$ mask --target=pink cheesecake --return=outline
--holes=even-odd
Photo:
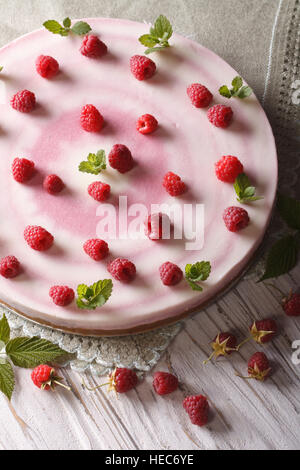
[[[146,24],[114,19],[87,19],[94,32],[108,46],[108,53],[98,60],[85,57],[79,51],[83,37],[59,37],[43,29],[23,36],[0,50],[0,65],[5,66],[0,76],[0,213],[1,217],[0,256],[15,255],[22,265],[22,272],[13,279],[0,278],[0,301],[34,321],[76,333],[96,335],[126,334],[146,330],[173,322],[191,312],[199,310],[227,287],[244,270],[261,242],[269,222],[276,191],[277,177],[277,160],[273,134],[263,109],[254,95],[244,100],[222,98],[217,91],[221,85],[230,83],[237,73],[215,53],[175,33],[171,40],[172,47],[149,57],[156,62],[157,71],[150,80],[139,81],[131,74],[129,63],[131,56],[144,53],[144,47],[137,41],[140,35],[148,32]],[[150,210],[151,204],[203,205],[204,221],[204,245],[193,250],[186,250],[187,239],[153,241],[148,238],[127,238],[120,224],[116,239],[103,233],[102,238],[109,244],[110,254],[104,260],[94,261],[82,250],[85,241],[99,236],[100,204],[88,195],[87,187],[96,180],[111,185],[111,194],[106,203],[113,206],[118,217],[119,196],[126,196],[128,205],[143,204]],[[81,282],[89,285],[100,279],[111,279],[106,265],[115,258],[127,258],[136,265],[136,277],[131,283],[124,283],[113,280],[113,292],[107,303],[96,310],[80,310],[74,301],[64,308],[55,305],[49,295],[50,286],[67,285],[75,290]],[[228,232],[222,217],[224,209],[238,204],[232,185],[217,180],[213,164],[224,155],[238,156],[262,200],[245,206],[250,218],[249,226],[237,233]],[[107,156],[113,145],[122,143],[131,150],[135,165],[128,173],[121,174],[109,166],[99,176],[78,172],[78,165],[90,154],[104,148]],[[172,287],[162,285],[158,268],[167,260],[181,267],[202,260],[211,261],[211,273],[201,292],[193,291],[185,280]],[[191,104],[186,92],[187,86],[196,82],[205,85],[213,94],[213,103],[231,105],[234,114],[232,122],[227,129],[217,128],[208,121],[206,109],[198,109]],[[38,225],[47,229],[55,238],[52,247],[44,252],[34,251],[24,240],[24,229],[29,225]],[[26,184],[17,183],[12,176],[11,167],[14,157],[33,159],[37,169],[36,175]],[[102,114],[105,124],[100,132],[86,132],[80,125],[81,108],[92,103]],[[35,110],[27,114],[16,111],[10,105],[10,98],[23,88],[34,92],[37,104]],[[60,73],[48,80],[36,73],[35,60],[42,54],[54,57],[60,65]],[[179,174],[188,190],[179,198],[172,198],[162,185],[163,177],[169,171]],[[137,118],[146,113],[154,115],[159,124],[154,134],[144,135],[136,130]],[[43,187],[43,178],[50,174],[57,174],[66,186],[58,195],[50,195]]]

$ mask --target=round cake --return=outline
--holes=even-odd
[[[144,54],[144,48],[137,39],[150,29],[144,24],[121,19],[87,19],[93,34],[106,44],[108,53],[99,58],[90,58],[79,52],[84,37],[71,35],[63,37],[42,29],[21,37],[0,50],[0,65],[5,67],[0,75],[0,213],[1,217],[0,258],[15,256],[22,266],[19,275],[10,279],[0,276],[0,302],[34,321],[66,331],[89,335],[116,335],[144,331],[173,322],[211,301],[242,273],[261,242],[271,215],[277,185],[277,159],[273,135],[264,111],[253,94],[246,99],[222,97],[218,91],[221,85],[230,83],[237,73],[216,54],[196,43],[175,33],[170,40],[171,47],[148,56],[156,63],[156,73],[148,80],[137,80],[130,70],[130,57]],[[145,237],[128,236],[126,225],[135,220],[137,204],[142,205],[150,212],[153,204],[169,206],[176,203],[189,218],[197,205],[204,221],[202,245],[189,249],[187,236],[156,241]],[[56,305],[48,293],[52,286],[68,286],[75,291],[80,284],[90,285],[103,279],[113,279],[113,292],[105,304],[92,310],[78,308],[75,299],[66,306]],[[245,172],[263,199],[245,205],[237,202],[233,184],[222,182],[216,177],[215,162],[227,155],[236,156],[242,163]],[[102,149],[108,154],[115,144],[122,144],[129,148],[134,162],[133,168],[125,173],[118,172],[109,165],[98,175],[78,171],[78,164]],[[185,265],[208,260],[211,264],[210,276],[202,285],[203,291],[193,290],[185,279],[173,286],[163,285],[158,268],[165,262],[174,263],[184,271]],[[232,108],[233,120],[226,129],[214,126],[207,117],[207,108],[199,109],[192,104],[187,94],[187,87],[194,82],[205,85],[214,96],[210,105],[223,104]],[[42,226],[54,236],[54,242],[47,251],[38,251],[29,246],[23,235],[27,226]],[[235,233],[226,228],[223,218],[224,210],[232,205],[247,209],[250,221],[247,227]],[[130,260],[136,267],[135,279],[126,283],[116,280],[108,270],[108,264],[117,258]],[[104,124],[100,132],[85,132],[80,121],[82,107],[91,103],[103,116]],[[25,183],[16,182],[11,171],[14,158],[25,158],[34,162],[36,171],[33,177]],[[30,90],[36,97],[35,110],[24,114],[11,106],[11,98],[20,90]],[[97,238],[106,240],[110,252],[103,260],[95,261],[82,249],[85,241]],[[59,72],[52,78],[44,78],[36,71],[36,60],[41,55],[54,57],[59,65]],[[172,197],[163,185],[163,178],[169,172],[179,175],[186,186],[186,191],[178,197]],[[112,192],[105,203],[96,201],[88,192],[88,186],[97,180],[109,184]],[[138,118],[146,113],[152,115],[158,120],[158,128],[152,134],[144,135],[138,131],[136,125]],[[54,195],[48,193],[43,185],[44,177],[52,174],[58,175],[64,183],[64,190]],[[116,236],[101,231],[104,205],[116,218]],[[127,221],[121,217],[120,203],[126,202],[129,213]]]

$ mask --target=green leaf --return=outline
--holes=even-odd
[[[151,48],[148,48],[145,52],[146,55],[151,54],[149,53],[157,52],[157,51],[165,49],[167,47],[169,47],[169,45],[164,45],[155,47]]]
[[[189,285],[192,289],[192,290],[197,291],[201,291],[199,292],[203,291],[203,288],[194,281],[192,281],[188,279],[186,279]]]
[[[0,73],[2,71],[4,67],[2,66],[0,66]]]
[[[5,315],[5,313],[0,321],[0,341],[4,342],[5,344],[9,341],[10,335],[10,327],[6,317]]]
[[[236,76],[232,81],[232,84],[231,82],[233,89],[233,91],[236,92],[240,89],[243,83],[243,81],[241,77],[240,76]]]
[[[71,30],[74,34],[79,35],[83,35],[88,33],[91,29],[90,25],[87,23],[82,21],[78,21],[72,26]]]
[[[276,242],[271,248],[267,256],[265,271],[262,277],[259,282],[270,278],[274,278],[284,274],[288,272],[297,264],[298,254],[298,244],[296,239],[293,235],[288,235],[281,239]]]
[[[143,34],[139,39],[139,40],[144,46],[152,48],[150,47],[152,47],[159,43],[159,39],[158,39],[154,37],[149,34]]]
[[[219,88],[219,93],[223,96],[227,98],[231,98],[231,93],[229,89],[226,85],[224,85]]]
[[[167,40],[172,36],[173,32],[172,26],[170,22],[164,15],[160,15],[156,20],[154,26],[155,27],[150,30],[151,35],[160,39],[164,37],[165,40]]]
[[[262,197],[255,196],[256,188],[252,186],[248,177],[245,173],[240,173],[237,177],[234,183],[234,188],[237,196],[237,200],[241,203],[246,203],[251,202],[262,199],[264,198]]]
[[[252,93],[252,89],[248,86],[243,86],[238,92],[237,96],[241,99],[243,99],[251,95]]]
[[[49,20],[45,22],[44,21],[43,25],[47,30],[54,34],[58,34],[64,36],[66,36],[68,33],[62,25],[55,20]]]
[[[64,19],[63,24],[65,28],[70,28],[71,24],[71,21],[69,17],[68,17]]]
[[[281,216],[288,226],[293,229],[300,230],[300,201],[294,198],[287,196],[285,196],[279,193],[277,200],[277,207]]]
[[[58,346],[47,340],[36,337],[29,338],[27,337],[18,337],[9,341],[6,346],[6,353],[10,358],[14,364],[14,365],[25,368],[32,368],[44,363],[50,362],[67,354],[67,352],[63,350]]]
[[[4,363],[0,363],[0,391],[6,395],[9,400],[10,400],[14,389],[15,382],[13,369],[11,364],[8,361]]]
[[[98,175],[102,170],[106,169],[106,160],[105,151],[103,150],[99,150],[96,154],[90,153],[87,158],[87,161],[82,161],[78,167],[79,171],[93,174]]]
[[[89,286],[84,284],[80,284],[77,289],[78,297],[76,301],[79,308],[93,310],[104,305],[107,301],[111,295],[113,286],[112,280],[108,279],[96,281],[93,285]]]
[[[203,291],[202,287],[195,283],[202,281],[206,281],[209,276],[211,271],[211,266],[210,262],[206,261],[200,261],[202,262],[197,262],[193,264],[187,264],[185,268],[185,277],[188,283],[193,290]]]

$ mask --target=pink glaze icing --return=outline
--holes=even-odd
[[[52,323],[61,328],[113,331],[138,327],[173,318],[212,299],[238,275],[249,261],[261,241],[269,221],[277,185],[277,161],[273,135],[264,112],[255,96],[242,101],[235,99],[229,101],[219,95],[217,90],[221,84],[230,82],[237,73],[217,55],[198,44],[178,35],[172,36],[172,48],[152,55],[157,65],[157,74],[150,80],[140,83],[130,73],[129,58],[144,51],[137,38],[148,30],[145,24],[113,19],[88,19],[94,31],[107,45],[110,53],[98,60],[86,58],[79,51],[82,38],[54,36],[45,30],[39,30],[18,39],[0,50],[0,64],[4,66],[0,79],[4,86],[4,99],[0,105],[0,214],[1,218],[0,256],[15,255],[22,263],[23,273],[12,281],[0,277],[0,299],[31,317]],[[185,240],[154,242],[150,240],[107,240],[112,255],[105,261],[95,262],[84,253],[82,245],[89,238],[95,238],[99,218],[96,214],[98,203],[86,194],[88,185],[98,179],[112,185],[111,202],[115,204],[119,195],[128,195],[128,203],[174,203],[162,186],[162,179],[167,170],[179,174],[190,190],[175,202],[182,204],[194,202],[203,203],[205,207],[205,242],[201,251],[188,251],[184,249]],[[47,293],[54,284],[68,285],[75,289],[79,283],[90,284],[99,279],[110,278],[105,265],[114,257],[127,257],[137,266],[137,279],[127,286],[114,281],[113,294],[106,305],[94,311],[81,311],[74,304],[65,308],[55,306]],[[236,155],[265,199],[247,207],[251,222],[245,230],[236,234],[227,231],[222,220],[222,211],[228,206],[237,204],[232,186],[218,181],[214,173],[214,161],[227,154]],[[80,173],[77,166],[88,154],[102,148],[108,153],[115,143],[123,143],[129,147],[136,163],[135,168],[123,176],[111,168],[97,176]],[[205,259],[211,261],[212,273],[202,293],[193,292],[184,281],[172,288],[161,285],[158,270],[163,261],[171,261],[184,269],[185,264]],[[227,130],[216,128],[209,123],[205,110],[194,109],[187,96],[185,87],[194,82],[203,83],[214,95],[214,103],[230,104],[234,112],[233,122]],[[29,248],[23,238],[23,229],[30,224],[42,225],[55,236],[55,244],[48,252],[40,253]],[[80,128],[79,118],[82,105],[93,103],[105,118],[105,126],[99,134],[88,133]],[[11,176],[11,164],[14,157],[24,157],[34,160],[39,171],[32,181],[24,185],[16,183]],[[13,110],[8,102],[15,92],[26,88],[36,93],[37,107],[31,114],[25,115]],[[49,81],[36,74],[35,61],[40,54],[51,55],[60,63],[60,73]],[[137,118],[144,113],[153,114],[159,122],[159,129],[151,136],[141,135],[135,128]],[[43,176],[57,173],[66,184],[66,189],[57,196],[50,196],[42,187]]]

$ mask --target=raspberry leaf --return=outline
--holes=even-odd
[[[112,280],[108,279],[104,279],[96,282],[90,286],[84,284],[80,284],[77,289],[78,296],[76,301],[79,308],[84,309],[93,310],[104,305],[107,301],[111,295],[113,286]]]
[[[103,150],[99,150],[96,154],[90,153],[88,156],[86,161],[82,161],[79,166],[79,171],[97,175],[103,170],[106,169],[106,160],[105,151]]]
[[[234,187],[237,197],[237,201],[241,203],[245,203],[252,202],[258,200],[263,199],[263,197],[255,196],[256,188],[252,186],[249,179],[245,173],[240,173],[237,177],[234,183]]]
[[[187,264],[185,268],[185,278],[188,283],[193,290],[201,291],[204,289],[198,284],[196,283],[207,280],[210,274],[211,270],[211,266],[210,262],[206,261],[200,261],[202,262],[197,262],[194,264]]]
[[[281,216],[288,226],[293,229],[300,230],[300,201],[290,197],[282,195],[279,192],[277,200],[277,207]]]
[[[5,313],[0,321],[0,341],[1,341],[6,344],[9,341],[10,337],[10,327],[6,317],[5,315]]]
[[[71,30],[74,34],[79,35],[83,35],[88,33],[91,29],[90,25],[87,23],[82,21],[78,21],[72,26]]]
[[[53,361],[67,354],[67,352],[63,350],[58,346],[47,340],[36,337],[29,338],[27,337],[18,337],[9,341],[6,346],[6,353],[12,361],[14,365],[25,368],[32,368],[37,366],[37,365]]]
[[[156,20],[154,26],[150,28],[150,34],[145,34],[140,37],[139,42],[149,48],[145,52],[145,54],[150,54],[150,53],[170,47],[170,45],[168,41],[173,34],[173,30],[172,26],[170,22],[164,15],[160,15]]]
[[[233,85],[231,89],[226,85],[221,86],[219,89],[219,93],[223,96],[227,98],[236,97],[243,99],[251,95],[252,91],[252,89],[248,86],[241,86],[243,85],[243,81],[241,77],[240,76],[236,76],[232,81],[231,85]]]
[[[286,273],[290,271],[297,264],[299,244],[297,238],[291,235],[288,235],[274,243],[269,252],[267,256],[265,271],[263,275],[259,280],[259,282],[270,278],[274,278]]]
[[[12,366],[8,361],[3,362],[5,363],[0,363],[0,391],[6,395],[9,400],[10,400],[14,389],[15,382],[14,378],[14,374]]]

